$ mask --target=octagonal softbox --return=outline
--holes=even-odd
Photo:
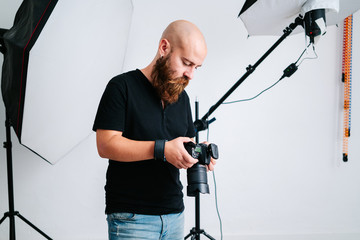
[[[3,46],[4,60],[2,71],[2,93],[7,115],[20,143],[28,148],[50,163],[54,163],[63,157],[92,133],[92,125],[100,97],[109,79],[122,71],[123,62],[125,54],[133,9],[131,0],[108,0],[104,1],[90,0],[63,0],[58,2],[54,0],[25,0],[21,5],[15,17],[14,25],[10,30],[2,31],[1,42]]]

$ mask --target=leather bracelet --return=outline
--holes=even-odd
[[[165,162],[166,160],[164,152],[165,148],[165,144],[166,140],[155,140],[154,153],[154,159],[157,160],[163,161]]]

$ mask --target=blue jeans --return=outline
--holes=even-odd
[[[147,239],[150,240],[184,240],[184,213],[161,215],[145,215],[129,213],[114,213],[107,216],[109,240],[118,240],[129,239],[136,240],[134,239],[143,240]]]

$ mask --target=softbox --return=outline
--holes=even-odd
[[[56,4],[58,0],[44,0],[40,1],[32,0],[26,0],[28,1],[23,1],[16,14],[13,27],[7,31],[3,30],[2,39],[4,47],[4,58],[2,72],[2,78],[1,87],[3,99],[8,117],[12,120],[12,125],[19,139],[21,139],[21,132],[23,115],[24,99],[26,84],[26,80],[29,56],[30,51],[38,37]]]
[[[357,11],[360,7],[360,1],[344,0],[288,0],[284,1],[274,0],[246,0],[239,14],[239,16],[243,22],[250,36],[255,35],[283,35],[283,29],[290,23],[300,14],[303,16],[308,12],[315,9],[326,9],[326,23],[328,26],[338,24],[351,14]],[[296,28],[293,33],[298,33],[303,30],[300,28]]]
[[[103,1],[89,0],[85,1],[77,0],[63,0],[58,2],[54,0],[25,0],[21,5],[15,17],[14,25],[10,30],[2,31],[2,40],[4,57],[1,88],[7,114],[20,143],[47,161],[53,164],[63,157],[92,133],[91,128],[99,100],[108,80],[113,76],[121,72],[128,38],[133,8],[131,0],[111,0]]]

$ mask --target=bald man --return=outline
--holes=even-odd
[[[192,23],[184,20],[178,20],[170,24],[164,31],[160,40],[156,55],[151,63],[141,70],[137,69],[114,77],[108,84],[100,102],[93,128],[96,132],[98,153],[101,157],[109,160],[106,187],[106,210],[110,240],[127,239],[183,239],[184,209],[182,187],[179,177],[179,169],[188,169],[198,162],[188,154],[184,147],[185,142],[193,141],[195,133],[188,96],[184,89],[192,78],[196,69],[202,65],[207,53],[207,47],[203,36],[199,29]],[[208,168],[212,170],[215,163],[211,162]]]

